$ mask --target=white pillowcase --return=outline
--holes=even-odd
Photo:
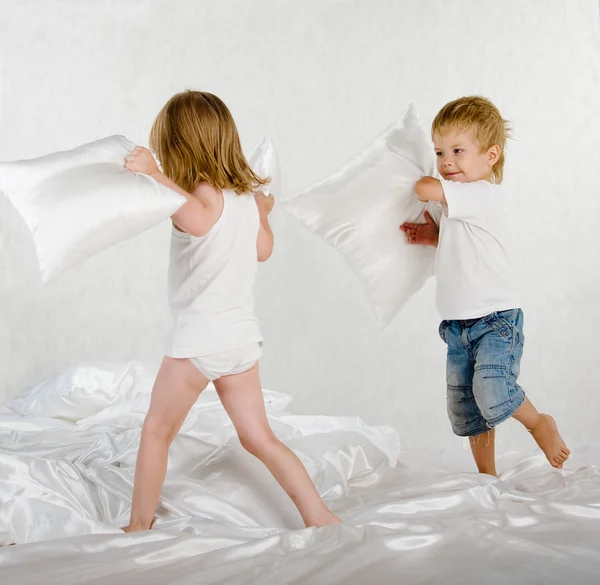
[[[149,404],[151,391],[160,366],[160,362],[130,362],[84,362],[70,368],[32,387],[19,392],[6,405],[7,411],[24,416],[33,416],[63,419],[77,422],[81,425],[97,424],[131,407],[131,412],[147,411]],[[291,396],[263,389],[263,396],[267,413],[272,414],[284,411],[292,400]],[[200,395],[193,409],[223,409],[212,382]]]
[[[70,150],[28,160],[0,163],[0,187],[23,217],[33,237],[43,281],[48,282],[69,268],[118,242],[149,229],[171,216],[186,202],[185,198],[146,175],[133,173],[124,168],[124,158],[135,145],[122,136],[111,136]]]
[[[114,423],[117,418],[133,429],[136,425],[134,421],[141,425],[149,408],[151,399],[151,392],[137,394],[134,399],[120,401],[96,413],[77,421],[78,428],[82,428]],[[219,413],[226,417],[227,415],[224,410],[213,383],[210,383],[200,395],[192,407],[184,425],[182,433],[191,427],[196,421],[198,414],[208,412]],[[278,414],[284,411],[292,400],[291,396],[263,389],[263,398],[267,414]]]
[[[281,176],[279,160],[273,141],[268,135],[265,135],[261,141],[256,145],[249,158],[249,163],[253,171],[261,178],[270,177],[270,182],[260,188],[266,196],[270,194],[277,196],[281,196]]]
[[[6,406],[16,414],[57,418],[76,421],[97,413],[104,409],[123,401],[131,400],[138,395],[150,392],[160,365],[133,361],[124,363],[82,363],[50,378],[31,388],[21,391],[10,400]]]
[[[424,211],[430,209],[436,216],[435,206],[420,202],[414,194],[414,184],[422,175],[433,175],[435,171],[435,159],[432,146],[420,124],[415,108],[411,105],[401,121],[388,128],[371,146],[333,175],[285,202],[281,205],[308,229],[317,234],[334,247],[343,255],[361,282],[381,326],[386,327],[411,296],[421,288],[434,271],[435,248],[408,244],[405,235],[398,227],[404,222],[424,222]]]

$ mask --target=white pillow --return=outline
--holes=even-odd
[[[133,400],[120,401],[92,415],[77,421],[77,427],[81,428],[118,422],[125,417],[134,416],[140,423],[144,422],[137,415],[141,414],[145,415],[149,409],[151,397],[151,392],[138,393]],[[210,383],[197,399],[192,408],[186,424],[186,429],[195,422],[195,415],[209,411],[224,412],[222,404],[216,392],[214,384]],[[291,396],[263,389],[263,398],[267,414],[278,414],[284,411],[288,407],[292,400]]]
[[[330,177],[285,202],[281,205],[307,228],[321,237],[341,253],[360,280],[381,326],[386,327],[410,297],[421,288],[434,271],[435,248],[410,245],[398,227],[404,222],[424,222],[424,211],[434,207],[418,200],[414,193],[414,184],[422,175],[432,175],[435,171],[435,160],[431,143],[421,126],[415,109],[412,103],[402,120],[388,128],[371,146]]]
[[[261,141],[255,147],[249,158],[249,163],[253,171],[261,178],[270,177],[270,182],[260,188],[266,196],[270,194],[277,196],[281,196],[281,174],[279,161],[275,147],[271,138],[266,134]]]
[[[145,175],[132,173],[124,168],[124,158],[135,145],[122,136],[112,136],[63,152],[59,152],[33,159],[0,163],[0,187],[23,217],[33,237],[43,281],[48,282],[69,268],[118,242],[147,230],[169,217],[185,202],[185,198]]]
[[[21,391],[8,402],[7,407],[16,414],[66,419],[76,421],[99,412],[108,407],[123,401],[131,400],[138,395],[150,392],[159,368],[159,364],[136,362],[122,363],[82,363],[50,378],[31,388]]]

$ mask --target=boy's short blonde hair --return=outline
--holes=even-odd
[[[486,98],[478,96],[469,96],[460,98],[445,105],[436,116],[432,124],[432,135],[443,135],[446,131],[466,132],[483,152],[495,145],[499,145],[500,153],[499,158],[493,167],[492,176],[492,182],[500,184],[503,179],[505,159],[505,148],[507,139],[510,138],[510,130],[507,120],[503,119],[495,105]]]
[[[150,137],[150,147],[156,154],[166,176],[187,192],[193,191],[199,183],[206,182],[219,189],[231,189],[238,194],[250,193],[259,186],[267,183],[270,179],[259,177],[253,172],[244,156],[236,126],[231,113],[223,101],[213,94],[197,91],[188,90],[172,96],[159,113],[152,127]]]

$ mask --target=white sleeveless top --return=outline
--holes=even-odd
[[[167,339],[166,355],[175,358],[184,358],[204,356],[231,350],[262,341],[259,323],[254,314],[253,287],[257,270],[257,240],[260,219],[256,203],[253,195],[237,195],[231,191],[223,191],[223,208],[221,216],[207,235],[196,237],[180,231],[173,226],[169,270],[169,302],[173,318],[173,327]]]

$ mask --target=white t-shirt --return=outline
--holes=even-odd
[[[464,183],[441,180],[447,203],[443,205],[436,259],[436,278],[437,284],[436,297],[438,310],[443,320],[470,319],[479,318],[494,312],[519,308],[520,302],[506,247],[507,212],[501,186],[483,180],[469,183]]]
[[[166,355],[175,358],[201,357],[237,349],[263,340],[254,311],[253,287],[257,270],[257,239],[260,221],[257,205],[252,195],[237,195],[231,191],[223,191],[224,204],[221,216],[207,235],[202,237],[195,237],[179,231],[173,227],[169,270],[169,302],[173,318],[173,327],[168,337]]]

